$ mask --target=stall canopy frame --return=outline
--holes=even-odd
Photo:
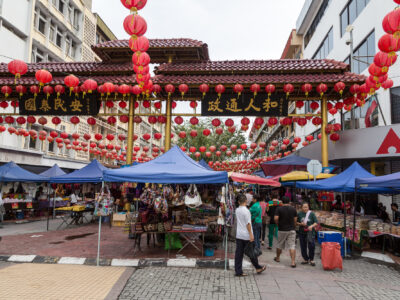
[[[103,172],[109,169],[105,167],[99,162],[95,159],[89,164],[82,168],[71,173],[60,176],[50,178],[50,183],[99,183],[103,181]]]
[[[46,177],[32,173],[22,168],[16,164],[12,161],[0,167],[0,182],[47,182],[49,179]]]

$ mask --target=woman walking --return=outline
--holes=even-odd
[[[303,203],[302,209],[298,214],[298,218],[299,232],[299,236],[301,251],[302,256],[304,261],[300,264],[310,264],[311,266],[315,266],[314,258],[315,248],[315,233],[316,235],[315,227],[319,224],[315,215],[310,209],[308,203]]]
[[[270,218],[270,219],[268,227],[268,243],[269,241],[268,249],[271,250],[273,245],[273,241],[274,235],[277,239],[278,237],[278,229],[277,225],[274,220],[275,213],[276,209],[281,203],[276,192],[272,196],[272,200],[268,202],[267,209],[267,214]]]

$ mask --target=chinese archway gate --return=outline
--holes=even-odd
[[[38,83],[35,77],[35,72],[42,69],[48,70],[53,76],[50,86],[63,85],[65,76],[72,73],[82,82],[90,78],[100,85],[107,83],[132,86],[137,83],[132,70],[132,53],[126,40],[108,42],[94,46],[93,49],[103,62],[59,63],[29,63],[27,73],[17,80],[8,72],[7,64],[0,64],[0,86],[10,86],[11,92],[3,101],[20,101],[20,109],[15,108],[13,113],[0,113],[7,116],[18,115],[90,115],[100,117],[120,117],[125,114],[128,121],[127,165],[132,163],[134,117],[165,116],[165,151],[171,147],[171,130],[172,118],[176,116],[276,116],[307,117],[316,116],[322,117],[322,164],[328,167],[328,138],[325,130],[328,118],[327,102],[355,96],[351,86],[361,84],[365,80],[365,76],[349,73],[349,65],[332,60],[275,60],[253,61],[210,61],[207,43],[189,39],[152,39],[148,50],[152,63],[158,64],[155,68],[152,83],[158,87],[149,95],[134,95],[130,89],[126,94],[116,93],[109,94],[105,91],[94,91],[90,93],[76,89],[71,91],[67,88],[61,96],[56,93],[49,96],[42,89],[38,91],[29,87]],[[288,115],[288,107],[292,101],[312,101],[317,99],[321,104],[320,113]],[[202,101],[201,114],[177,114],[173,112],[173,101]],[[137,101],[164,101],[165,112],[160,109],[157,113],[143,113],[134,108]],[[100,104],[105,106],[107,101],[127,101],[129,113],[99,112]],[[21,96],[16,89],[17,85],[25,87],[27,91]],[[304,84],[310,84],[313,89],[304,91]],[[178,87],[183,84],[189,87],[182,92]],[[340,82],[343,87],[339,92],[336,85]],[[60,98],[64,106],[60,105]]]

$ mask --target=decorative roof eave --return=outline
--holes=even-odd
[[[207,44],[197,40],[180,38],[180,39],[175,38],[173,39],[150,39],[150,49],[147,51],[152,58],[152,62],[159,63],[167,63],[170,57],[173,56],[174,61],[187,62],[195,61],[196,62],[209,60],[209,53]],[[115,40],[92,46],[92,50],[104,61],[129,61],[133,53],[129,47],[129,40]],[[119,53],[119,56],[111,55],[114,53]]]

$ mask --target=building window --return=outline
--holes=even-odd
[[[400,87],[395,87],[397,88],[392,88],[390,91],[391,111],[391,122],[392,124],[396,124],[400,123]]]
[[[313,57],[313,59],[325,59],[333,48],[333,26],[328,33],[320,46],[316,52]]]
[[[354,50],[354,56],[358,59],[354,59],[353,63],[353,67],[352,71],[355,73],[361,73],[373,62],[375,54],[376,54],[375,41],[375,32],[373,31],[372,33],[368,35],[366,39]]]
[[[346,6],[342,12],[340,16],[341,26],[341,36],[343,36],[346,31],[347,26],[352,24],[361,13],[365,7],[366,7],[370,0],[351,0]]]
[[[65,4],[62,0],[58,0],[58,4],[57,8],[60,12],[64,14],[64,8]]]
[[[78,10],[74,10],[74,15],[73,24],[76,29],[80,28],[79,27],[79,22],[80,12]]]
[[[36,63],[44,62],[45,58],[44,57],[44,52],[38,49],[39,48],[34,48],[32,52],[32,60],[35,64]]]
[[[54,43],[55,41],[55,35],[56,29],[54,24],[52,22],[50,25],[49,40]]]
[[[57,28],[56,41],[56,45],[59,47],[63,46],[62,45],[62,34]]]
[[[44,16],[40,13],[39,12],[38,26],[37,28],[39,32],[42,32],[40,33],[45,34],[46,27],[47,21],[45,17],[46,16]]]
[[[306,48],[314,33],[321,20],[324,15],[325,12],[331,1],[332,0],[323,0],[322,4],[310,27],[304,37],[304,47]]]
[[[77,46],[75,42],[72,42],[71,47],[71,51],[70,55],[72,58],[76,58]]]
[[[71,54],[71,49],[72,43],[70,38],[66,38],[66,48],[65,52],[67,56],[70,56]]]

